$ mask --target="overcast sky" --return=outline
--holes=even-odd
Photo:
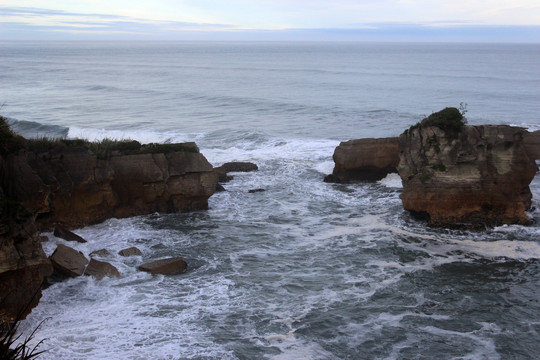
[[[223,40],[389,40],[493,41],[540,42],[540,0],[319,0],[83,0],[0,0],[0,38],[5,40],[34,39],[102,39]]]

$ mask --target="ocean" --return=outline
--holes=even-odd
[[[27,137],[112,138],[164,143],[194,141],[214,167],[229,161],[251,161],[260,167],[256,173],[236,173],[224,192],[211,196],[208,211],[176,214],[157,214],[108,221],[74,231],[89,241],[85,244],[70,244],[86,254],[105,247],[113,254],[108,260],[121,271],[122,277],[99,280],[83,277],[56,283],[44,290],[42,300],[20,327],[27,334],[40,324],[34,342],[44,339],[42,359],[536,359],[540,351],[540,176],[531,183],[533,226],[499,226],[476,232],[429,228],[403,210],[399,197],[402,187],[397,173],[375,183],[327,184],[322,179],[333,170],[332,153],[339,142],[357,138],[396,136],[426,116],[445,107],[465,104],[469,124],[512,124],[538,131],[540,122],[540,44],[514,44],[201,42],[5,42],[0,44],[0,110],[15,131]],[[184,256],[190,270],[175,276],[152,275],[135,270],[139,263],[169,256]],[[50,240],[43,245],[48,256],[63,241],[46,232]],[[134,245],[144,254],[124,259],[117,252]],[[265,192],[248,193],[260,187]]]

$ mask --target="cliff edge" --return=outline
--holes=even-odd
[[[38,302],[40,284],[52,271],[51,263],[44,255],[37,231],[50,230],[58,224],[68,227],[78,227],[100,222],[112,217],[120,218],[157,212],[177,212],[207,209],[208,199],[215,192],[218,177],[212,166],[200,152],[195,143],[142,145],[135,141],[105,141],[98,143],[76,140],[25,139],[11,132],[4,119],[0,117],[0,221],[0,321],[10,321],[30,303],[28,310]]]

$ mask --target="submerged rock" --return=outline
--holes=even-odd
[[[224,170],[226,173],[233,172],[248,172],[257,171],[259,167],[255,164],[250,162],[227,162],[229,163],[224,163],[220,168]]]
[[[266,190],[262,188],[257,188],[259,189],[254,189],[248,190],[248,193],[252,193],[265,192]]]
[[[75,277],[83,275],[86,267],[89,262],[87,258],[80,252],[62,244],[59,244],[53,254],[49,258],[53,265],[56,272],[71,277]]]
[[[139,270],[152,273],[153,274],[162,274],[167,275],[180,273],[186,271],[187,267],[187,263],[185,262],[184,258],[180,257],[176,257],[174,258],[170,258],[158,260],[143,264],[138,267]]]
[[[109,257],[113,255],[106,249],[100,249],[95,251],[94,251],[90,253],[90,257],[96,256],[101,257]]]

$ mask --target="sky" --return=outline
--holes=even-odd
[[[278,40],[441,41],[501,42],[531,42],[540,43],[540,0],[221,0],[46,0],[0,0],[0,40]]]

